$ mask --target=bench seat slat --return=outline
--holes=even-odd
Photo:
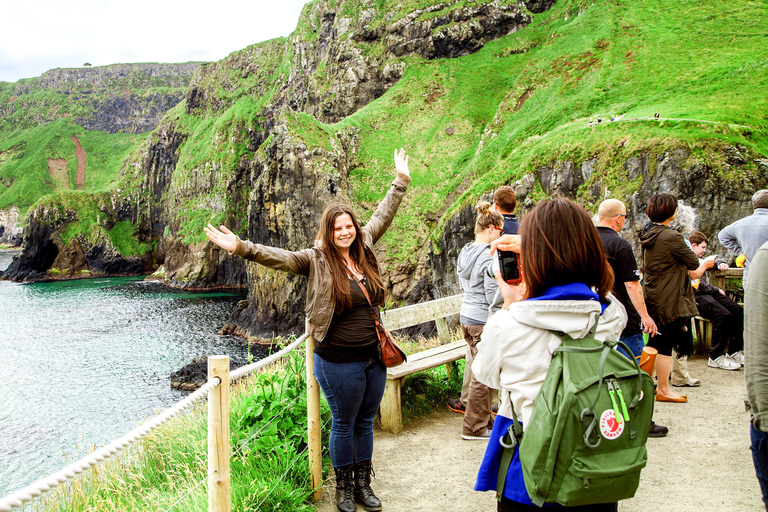
[[[387,369],[387,379],[398,379],[417,372],[452,362],[465,357],[467,345],[464,340],[454,342],[413,354],[408,356],[408,361],[399,366]]]

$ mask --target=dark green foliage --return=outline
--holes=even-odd
[[[446,366],[437,367],[411,375],[406,380],[401,390],[402,412],[404,420],[411,420],[433,410],[444,406],[446,397],[458,397],[461,393],[465,360],[461,359],[455,363],[450,364],[451,368],[450,378],[446,372]]]

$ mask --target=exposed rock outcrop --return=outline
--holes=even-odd
[[[106,193],[90,195],[78,193],[62,194],[42,202],[28,212],[24,225],[22,252],[16,256],[8,268],[0,277],[17,281],[30,281],[54,277],[71,277],[123,275],[135,275],[150,271],[154,265],[153,255],[149,246],[137,248],[138,254],[126,256],[125,243],[132,244],[131,227],[127,233],[116,225],[128,226],[128,221],[134,216],[129,204]],[[88,223],[87,215],[95,214],[95,222],[79,233],[72,235],[66,233],[67,227],[73,223]],[[116,244],[122,246],[122,252],[116,248]]]
[[[70,117],[73,112],[88,114],[75,117],[75,122],[84,128],[112,133],[141,133],[153,130],[166,112],[184,98],[184,92],[200,63],[191,62],[179,64],[146,63],[142,64],[120,64],[88,68],[71,68],[50,70],[39,77],[21,80],[13,85],[12,96],[0,102],[0,123],[12,123],[14,127],[28,126]],[[44,98],[41,106],[40,93],[53,94]]]
[[[5,244],[15,246],[20,246],[22,242],[23,227],[20,225],[19,218],[20,214],[19,209],[15,207],[4,210],[0,210],[0,244]]]

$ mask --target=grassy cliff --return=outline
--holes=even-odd
[[[511,34],[488,42],[457,58],[426,58],[419,51],[393,52],[394,42],[408,48],[409,28],[476,7],[484,2],[435,3],[428,0],[376,0],[361,11],[358,3],[344,0],[316,0],[306,5],[293,35],[247,47],[221,61],[201,66],[186,91],[186,99],[168,111],[159,128],[147,136],[109,136],[109,148],[96,153],[101,170],[86,178],[85,190],[105,190],[117,177],[119,162],[124,161],[118,189],[147,212],[159,205],[172,226],[174,239],[190,245],[203,241],[202,225],[233,218],[246,233],[245,204],[258,175],[275,162],[269,152],[276,124],[286,127],[288,141],[328,154],[348,151],[343,138],[355,133],[349,178],[353,197],[364,217],[370,214],[392,179],[392,150],[404,146],[410,155],[414,184],[384,241],[390,266],[401,261],[418,262],[430,246],[438,251],[444,224],[462,208],[499,184],[513,183],[550,165],[591,163],[574,197],[590,209],[605,195],[625,199],[649,184],[657,164],[670,149],[685,148],[685,165],[701,164],[708,181],[753,184],[765,178],[757,163],[768,154],[766,115],[768,111],[768,12],[760,0],[725,3],[660,0],[559,0],[550,10],[531,15],[533,22]],[[47,170],[47,158],[65,158],[71,183],[77,166],[70,135],[95,140],[108,136],[76,129],[66,118],[38,126],[0,124],[0,207],[13,204],[25,208],[40,195],[57,189]],[[349,70],[339,64],[356,60],[368,64],[358,70],[357,85],[364,84],[373,67],[401,70],[393,86],[335,124],[322,124],[320,114],[341,101]],[[159,147],[174,161],[166,188],[150,196],[147,176],[160,166],[149,160]],[[417,37],[439,39],[473,27],[458,21],[436,25]],[[627,175],[626,161],[641,154],[648,158],[650,173]],[[539,180],[533,178],[528,197],[534,201],[548,194]],[[723,155],[727,147],[736,147],[743,160],[736,166]],[[7,84],[0,84],[0,106],[11,102]],[[167,133],[177,137],[166,144]]]

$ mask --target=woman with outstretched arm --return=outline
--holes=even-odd
[[[401,149],[394,154],[396,177],[386,195],[367,224],[361,228],[354,212],[348,205],[336,203],[328,205],[323,212],[314,247],[297,251],[290,251],[244,241],[223,226],[218,229],[209,224],[204,230],[210,240],[230,253],[271,268],[307,277],[306,323],[308,332],[317,342],[314,358],[314,373],[327,400],[332,416],[329,450],[336,475],[336,501],[339,512],[355,512],[357,501],[368,511],[381,511],[381,503],[370,487],[373,445],[373,423],[383,395],[386,381],[386,369],[380,359],[378,338],[372,312],[377,313],[384,299],[384,287],[373,247],[389,227],[411,180],[405,151]]]

